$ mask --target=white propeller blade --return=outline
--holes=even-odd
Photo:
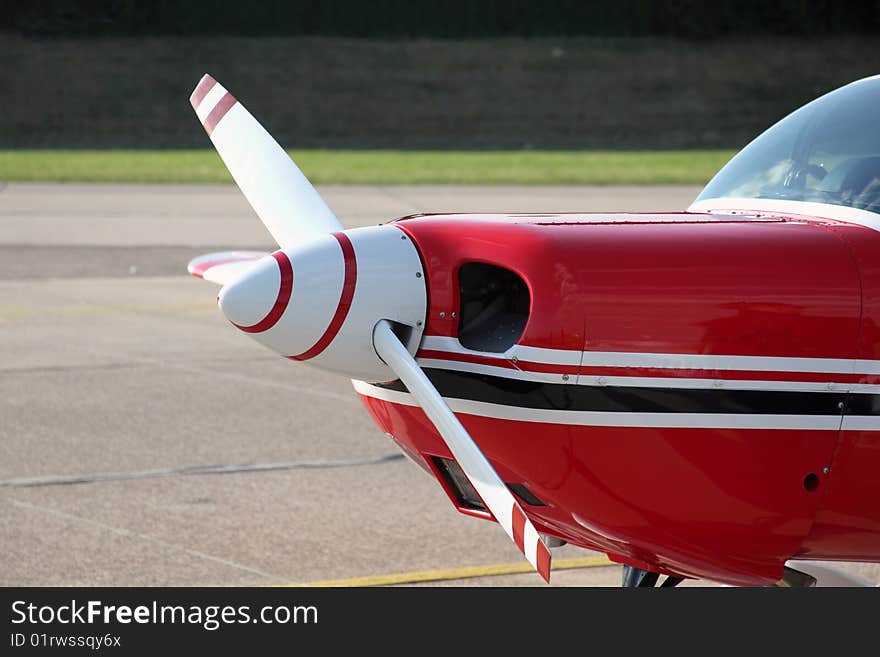
[[[187,268],[189,273],[193,276],[219,284],[224,285],[239,278],[258,261],[269,254],[264,252],[246,251],[231,251],[206,254],[189,261]]]
[[[375,327],[373,336],[375,349],[379,355],[400,379],[437,429],[461,468],[487,507],[537,572],[549,583],[551,557],[549,550],[540,538],[537,531],[507,487],[417,363],[394,333],[389,322],[383,319]]]
[[[342,230],[343,226],[308,180],[274,139],[235,98],[210,76],[205,74],[189,99],[219,154],[241,190],[258,216],[281,247],[286,248],[303,242],[315,236]]]

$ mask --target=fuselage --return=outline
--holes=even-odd
[[[417,360],[542,533],[606,553],[616,560],[659,572],[740,584],[761,584],[779,581],[784,563],[791,558],[880,561],[880,291],[880,233],[868,227],[826,219],[770,213],[760,215],[681,213],[677,214],[529,215],[424,215],[395,222],[419,250],[427,286],[427,315]],[[416,462],[436,477],[460,512],[486,519],[492,516],[462,490],[449,470],[450,452],[400,382],[354,384],[372,417]]]

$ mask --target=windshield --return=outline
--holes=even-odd
[[[696,201],[717,198],[746,198],[803,201],[840,205],[880,213],[880,76],[855,82],[819,98],[786,117],[759,136],[734,157],[709,183]]]

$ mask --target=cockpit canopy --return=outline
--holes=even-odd
[[[722,198],[770,199],[830,204],[855,208],[880,214],[880,75],[852,83],[816,99],[783,119],[756,138],[722,168],[703,190],[697,201]]]

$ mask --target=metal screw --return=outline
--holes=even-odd
[[[439,313],[439,317],[441,318],[445,318],[446,314],[444,311],[442,311]]]
[[[823,474],[828,474],[830,470],[828,467],[824,467],[823,470]]]
[[[518,357],[516,356],[512,356],[511,361],[511,362],[516,363],[518,362]]]
[[[597,378],[597,384],[601,385],[605,385],[606,381],[605,377],[600,376],[600,377]]]
[[[454,310],[451,314],[451,317],[454,318],[456,317],[456,313]]]
[[[422,321],[417,321],[416,324],[418,326],[422,326]]]
[[[421,278],[422,275],[421,272],[416,272],[416,276],[417,278]]]
[[[562,376],[562,380],[564,381],[568,381],[569,379],[569,375],[567,374],[563,374]]]
[[[838,408],[841,410],[843,410],[845,409],[845,405],[844,402],[839,402],[838,404]]]
[[[405,235],[401,235],[401,240],[406,240],[406,236]]]

